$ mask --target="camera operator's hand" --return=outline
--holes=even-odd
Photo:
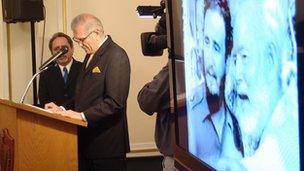
[[[141,38],[142,52],[145,56],[161,56],[163,53],[163,49],[167,48],[167,36],[165,35],[159,35],[154,32],[145,32],[141,34]]]
[[[161,7],[165,8],[165,0],[161,0],[160,3]]]
[[[151,49],[160,50],[167,48],[167,36],[165,35],[160,35],[152,34],[150,37],[149,41],[149,45]]]
[[[165,49],[168,47],[167,42],[166,20],[166,15],[164,12],[155,27],[155,32],[145,32],[141,34],[141,38],[142,52],[145,56],[161,56],[163,53],[163,49]],[[161,5],[166,1],[161,0]]]

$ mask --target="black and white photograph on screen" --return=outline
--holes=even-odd
[[[295,37],[294,20],[296,12],[295,0],[193,0],[191,1],[183,1],[183,37],[185,64],[185,78],[187,106],[188,148],[189,152],[204,163],[218,170],[299,170],[300,166],[298,116],[297,53],[297,46]]]

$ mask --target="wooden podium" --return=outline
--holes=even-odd
[[[0,99],[0,135],[3,129],[7,128],[11,136],[14,140],[14,171],[41,171],[56,170],[65,171],[63,170],[73,171],[78,170],[78,161],[77,138],[77,126],[87,126],[86,122],[73,119],[51,113],[43,109],[30,105],[15,103],[11,101]]]

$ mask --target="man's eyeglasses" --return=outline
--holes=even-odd
[[[77,38],[73,37],[73,40],[77,43],[82,43],[95,31],[91,31],[86,37],[82,38]]]
[[[65,48],[69,50],[70,48],[66,45],[62,45],[64,46],[57,46],[52,49],[53,52],[55,53],[59,51],[60,49]]]

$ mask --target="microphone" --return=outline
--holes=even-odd
[[[54,61],[58,58],[64,55],[68,52],[68,47],[64,46],[61,49],[53,55],[45,62],[39,67],[39,71],[32,77],[27,86],[20,100],[20,103],[23,103],[27,92],[34,79],[39,75],[46,70],[53,64],[54,64]]]
[[[39,69],[40,71],[52,64],[53,62],[54,61],[58,58],[64,55],[68,52],[68,47],[64,46],[62,48],[53,55],[45,62],[39,67]]]

